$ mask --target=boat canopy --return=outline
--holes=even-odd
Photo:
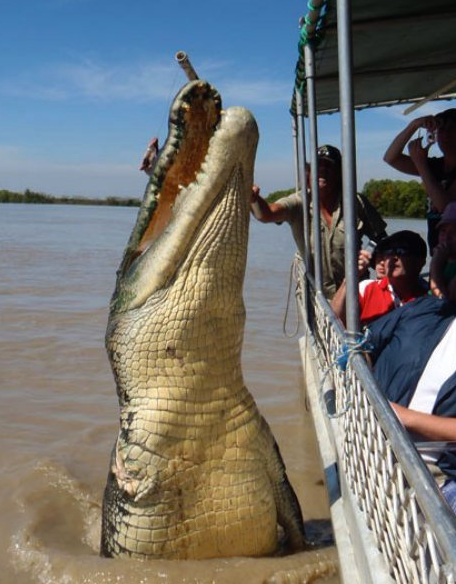
[[[352,20],[354,105],[355,109],[456,97],[456,0],[415,0],[406,2],[399,0],[351,0]],[[313,43],[315,51],[315,81],[317,89],[316,110],[318,114],[339,111],[339,88],[336,10],[336,0],[309,0],[307,17],[301,20],[299,58],[296,68],[295,86],[303,95],[304,112],[307,116],[307,104],[305,82],[304,53],[303,48],[308,43]],[[296,98],[293,90],[291,113],[296,114]]]

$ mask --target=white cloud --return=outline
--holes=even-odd
[[[84,58],[74,62],[49,66],[38,71],[27,72],[26,79],[20,78],[13,80],[3,81],[0,85],[0,92],[8,95],[25,96],[49,100],[62,100],[81,97],[94,100],[125,100],[142,101],[154,99],[165,99],[169,97],[171,83],[176,83],[176,67],[157,63],[144,63],[133,66],[126,65],[120,66],[112,66],[100,63],[91,58]]]
[[[68,62],[49,65],[38,70],[25,72],[14,79],[0,81],[0,93],[8,95],[53,101],[84,98],[89,100],[104,101],[132,101],[141,102],[155,100],[168,100],[186,80],[184,74],[176,62],[152,61],[148,62],[142,61],[114,65],[102,62],[93,57],[79,56]],[[284,103],[290,100],[290,83],[272,82],[264,79],[226,79],[230,63],[208,60],[200,64],[199,71],[201,78],[210,73],[211,80],[223,96],[226,102],[262,105]]]

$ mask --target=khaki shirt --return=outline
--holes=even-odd
[[[332,298],[345,277],[345,251],[344,235],[345,231],[341,198],[338,206],[332,215],[331,227],[329,227],[324,219],[320,216],[320,227],[322,247],[322,280],[323,292],[328,299]],[[385,235],[386,223],[375,209],[364,196],[357,194],[357,221],[356,228],[358,236],[358,247],[361,247],[361,240],[364,235],[376,241]],[[302,256],[305,257],[304,246],[303,211],[301,193],[293,193],[275,202],[287,210],[286,220],[290,225],[296,244]],[[313,252],[313,236],[311,227],[311,247]]]

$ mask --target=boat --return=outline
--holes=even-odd
[[[429,101],[456,98],[456,1],[436,0],[431,3],[420,0],[310,0],[308,13],[301,23],[298,61],[291,109],[293,128],[297,188],[306,193],[304,165],[307,157],[311,165],[311,197],[313,209],[318,209],[317,154],[319,116],[340,111],[343,161],[343,205],[346,228],[345,240],[347,293],[347,329],[342,327],[322,293],[321,248],[318,239],[314,242],[314,270],[308,256],[296,264],[297,297],[304,333],[299,341],[305,381],[324,469],[332,522],[340,564],[340,579],[344,584],[429,583],[454,583],[456,579],[456,518],[444,499],[418,451],[379,389],[364,357],[360,334],[356,266],[357,254],[354,221],[354,203],[356,191],[355,110],[406,103],[410,111]],[[305,239],[309,243],[309,215],[304,211]],[[317,222],[314,231],[318,233],[318,213],[314,213]]]

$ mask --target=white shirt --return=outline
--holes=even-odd
[[[432,413],[437,396],[442,386],[446,381],[456,371],[456,320],[455,318],[432,353],[419,380],[414,394],[409,406],[410,409],[430,414]],[[440,452],[434,451],[426,454],[422,454],[423,458],[426,462],[435,462],[438,458]]]
[[[448,328],[443,337],[433,351],[423,372],[419,380],[414,395],[408,407],[413,410],[428,413],[432,413],[438,392],[447,379],[456,371],[456,320],[455,318]]]

